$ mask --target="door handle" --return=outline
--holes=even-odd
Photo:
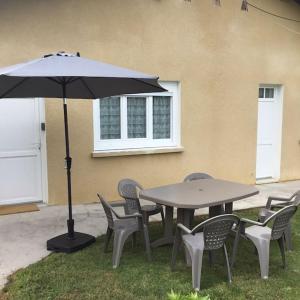
[[[40,150],[41,150],[41,143],[35,143],[33,144],[35,149]]]

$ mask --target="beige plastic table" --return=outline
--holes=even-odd
[[[189,227],[191,224],[191,220],[195,209],[207,207],[210,207],[210,217],[216,215],[223,213],[223,204],[225,204],[225,213],[232,213],[232,202],[258,194],[258,190],[254,186],[216,179],[202,179],[189,182],[185,182],[158,187],[144,190],[139,193],[141,199],[149,200],[165,206],[166,210],[164,236],[152,243],[152,247],[156,247],[173,243],[173,217],[174,207],[177,207],[177,222],[182,223]]]

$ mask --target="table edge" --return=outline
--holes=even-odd
[[[155,198],[145,195],[143,195],[143,191],[140,192],[139,197],[142,199],[154,202],[155,203],[160,204],[166,206],[179,208],[194,209],[204,208],[206,207],[215,206],[240,200],[251,197],[255,195],[259,194],[259,190],[256,190],[256,191],[243,196],[236,197],[228,199],[229,200],[224,200],[212,203],[214,204],[212,205],[205,204],[201,205],[179,205],[171,202],[167,202],[163,200],[159,200]]]

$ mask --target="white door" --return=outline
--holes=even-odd
[[[36,99],[0,99],[0,205],[5,204],[32,202],[42,201],[42,175],[41,152],[41,135],[40,104],[40,100]]]
[[[256,169],[256,177],[257,181],[275,181],[279,179],[280,175],[281,138],[282,124],[282,94],[280,86],[260,86],[259,90],[258,109],[257,144]]]

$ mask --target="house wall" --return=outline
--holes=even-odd
[[[184,152],[178,153],[98,158],[92,158],[93,142],[92,101],[69,100],[69,112],[71,151],[73,159],[73,197],[76,204],[96,201],[95,193],[100,192],[110,200],[117,199],[116,185],[121,178],[132,177],[148,187],[181,181],[186,174],[195,171],[203,171],[220,178],[253,184],[255,180],[258,87],[260,83],[271,84],[282,84],[284,88],[284,105],[281,174],[281,180],[300,179],[300,132],[300,96],[299,91],[300,69],[300,25],[265,15],[251,8],[247,13],[240,10],[240,1],[232,0],[222,1],[222,8],[214,6],[211,0],[193,0],[189,2],[181,0],[109,0],[21,1],[0,1],[0,66],[8,65],[62,50],[73,52],[79,51],[83,56],[152,74],[158,74],[162,80],[178,80],[181,84],[181,139]],[[66,203],[66,182],[64,166],[64,143],[62,103],[57,99],[46,103],[49,198],[51,204]],[[273,12],[300,20],[300,7],[291,1],[269,0],[252,0],[251,2]]]

